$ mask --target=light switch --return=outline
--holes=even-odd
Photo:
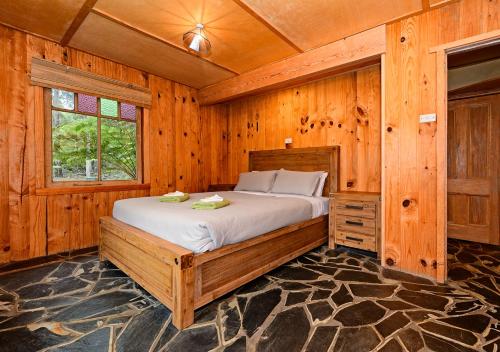
[[[430,114],[424,114],[420,115],[420,123],[426,123],[435,122],[436,120],[436,114],[434,113]]]

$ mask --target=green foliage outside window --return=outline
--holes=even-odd
[[[110,180],[132,180],[137,179],[137,144],[136,123],[132,121],[93,116],[57,110],[52,109],[52,177],[54,181],[87,181]],[[67,94],[63,95],[59,94],[59,102],[71,97]],[[64,101],[64,107],[74,106],[73,102]],[[100,128],[100,156],[99,155],[98,141],[99,126]],[[98,163],[99,157],[101,161],[101,170],[99,179]]]
[[[53,171],[53,179],[62,181],[77,180],[97,180],[97,170],[96,166],[92,167],[93,160],[97,160],[98,156],[97,139],[97,117],[87,116],[64,112],[57,111],[53,111],[52,116],[52,149]]]
[[[105,119],[101,119],[101,143],[102,165],[102,179],[111,180],[136,179],[136,124],[129,122]]]

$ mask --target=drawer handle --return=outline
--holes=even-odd
[[[346,239],[349,240],[361,242],[363,242],[363,239],[358,238],[349,236],[346,236]]]
[[[348,209],[350,209],[363,210],[363,206],[357,205],[346,204],[345,208],[346,207]]]
[[[344,221],[346,222],[346,224],[357,226],[362,226],[364,225],[363,222],[354,221],[348,220]]]

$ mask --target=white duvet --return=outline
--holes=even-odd
[[[120,200],[114,203],[113,214],[114,218],[197,253],[213,250],[225,245],[240,242],[289,225],[311,219],[326,213],[328,208],[326,198],[262,193],[236,192],[218,192],[222,197],[231,201],[231,205],[215,210],[195,210],[190,208],[193,202],[216,193],[197,193],[191,194],[191,199],[181,203],[174,203],[160,202],[158,197],[135,198]]]

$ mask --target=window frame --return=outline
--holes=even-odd
[[[44,119],[45,123],[44,127],[45,137],[45,186],[48,188],[71,188],[92,187],[125,186],[144,185],[143,172],[143,124],[144,108],[136,105],[136,179],[130,180],[100,180],[102,171],[101,140],[101,118],[118,121],[128,121],[119,117],[109,117],[105,115],[101,115],[100,106],[101,99],[107,97],[97,96],[97,114],[87,113],[80,113],[77,111],[78,103],[78,93],[96,96],[93,94],[81,91],[72,91],[61,89],[69,92],[74,93],[74,110],[69,110],[52,106],[52,89],[60,89],[58,88],[44,88]],[[92,181],[81,180],[63,181],[53,181],[52,141],[52,111],[58,111],[97,117],[97,149],[98,171],[98,180]],[[121,110],[118,105],[118,115],[121,116]],[[127,102],[115,99],[118,103]]]

